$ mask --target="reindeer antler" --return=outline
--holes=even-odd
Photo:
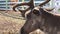
[[[33,9],[34,8],[34,4],[33,0],[30,0],[30,2],[26,3],[17,4],[17,5],[13,7],[13,10],[16,11],[15,9],[16,7],[26,5],[30,7],[25,10],[19,10],[20,12],[25,11],[25,12],[30,9]]]
[[[46,1],[40,4],[39,6],[42,6],[49,2],[51,0],[46,0]]]

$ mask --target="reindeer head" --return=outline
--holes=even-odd
[[[25,10],[22,10],[18,9],[21,13],[23,17],[25,17],[30,13],[32,12],[33,13],[37,15],[40,15],[42,10],[43,11],[44,11],[43,7],[42,9],[43,5],[47,4],[50,0],[46,0],[46,1],[40,4],[36,7],[35,8],[33,0],[30,0],[30,2],[26,3],[17,4],[17,5],[13,7],[13,10],[16,11],[15,9],[16,7],[26,5],[30,7]],[[49,10],[48,8],[47,10]]]

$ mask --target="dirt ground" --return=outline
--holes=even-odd
[[[25,22],[25,20],[17,19],[10,17],[4,16],[4,15],[0,13],[0,34],[18,34],[18,33],[20,29],[23,25]],[[15,14],[18,14],[16,13],[12,12]],[[2,12],[3,12],[3,11],[2,10]],[[11,12],[10,11],[10,13],[11,13]]]

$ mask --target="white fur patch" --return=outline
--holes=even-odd
[[[37,29],[37,34],[44,34],[44,32],[39,29]]]
[[[35,7],[34,9],[39,10],[40,7],[38,6],[39,7]]]

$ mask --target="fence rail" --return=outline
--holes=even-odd
[[[20,4],[22,2],[8,2],[6,7],[6,2],[1,3],[0,1],[0,10],[8,10],[12,10],[12,5],[16,4]],[[6,8],[7,6],[7,9]]]
[[[0,0],[0,10],[12,10],[13,5],[12,7],[12,5],[17,4],[23,3],[21,2],[12,2],[8,1],[6,5],[6,0],[2,1],[4,0]],[[45,1],[34,1],[35,5],[37,2],[38,4],[43,2]],[[29,1],[24,1],[27,2]]]

